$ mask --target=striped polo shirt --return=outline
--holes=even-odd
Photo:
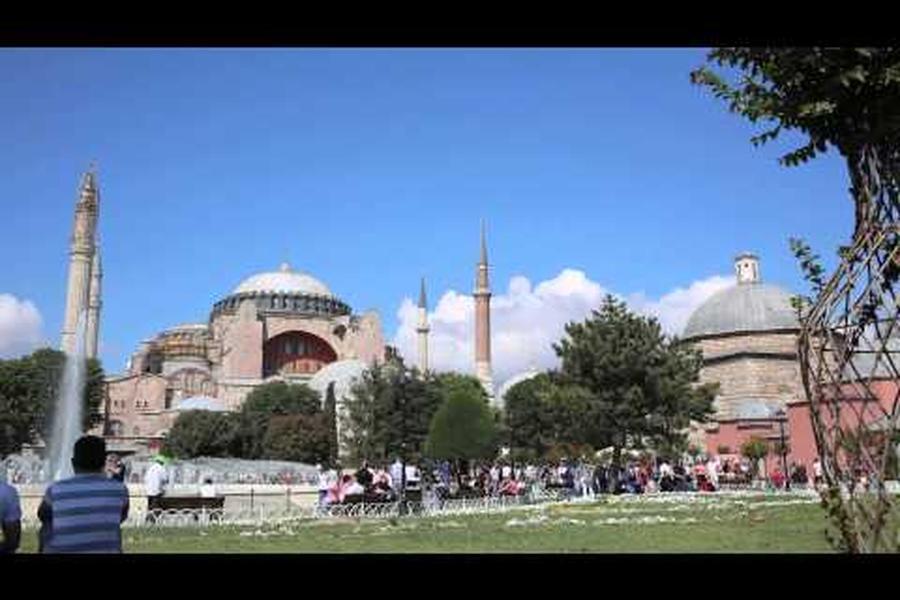
[[[52,515],[51,526],[45,546],[45,552],[55,553],[70,552],[93,552],[118,553],[122,551],[120,522],[128,501],[128,491],[123,483],[100,474],[84,474],[56,482],[49,486],[43,500],[49,505]]]

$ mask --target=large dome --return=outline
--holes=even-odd
[[[332,293],[325,284],[308,274],[292,270],[289,264],[283,263],[278,271],[260,273],[247,278],[237,286],[233,292],[234,294],[255,292],[260,293],[280,293],[316,295],[333,297]]]
[[[755,282],[743,282],[714,294],[692,314],[684,330],[683,337],[688,338],[739,332],[751,332],[792,329],[799,329],[799,323],[795,312],[791,305],[789,294],[776,286]]]

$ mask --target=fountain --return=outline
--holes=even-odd
[[[67,354],[62,385],[54,414],[51,434],[48,447],[49,472],[53,482],[72,475],[71,459],[74,444],[82,433],[82,410],[85,381],[85,358],[84,347],[86,328],[86,313],[82,312],[79,316],[76,329],[76,341],[74,354]]]

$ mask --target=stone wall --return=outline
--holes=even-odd
[[[697,344],[703,352],[704,364],[701,373],[701,382],[719,382],[720,390],[715,402],[717,420],[736,418],[739,405],[745,400],[761,401],[772,407],[781,408],[803,395],[798,362],[796,358],[796,336],[792,333],[767,333],[716,337],[699,340]]]

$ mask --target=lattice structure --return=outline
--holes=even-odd
[[[851,553],[898,549],[895,497],[885,489],[885,480],[896,477],[898,414],[900,391],[900,332],[897,290],[900,271],[900,205],[898,199],[896,160],[885,160],[876,149],[866,148],[850,168],[857,208],[857,222],[852,247],[842,252],[842,262],[804,318],[799,347],[803,383],[810,403],[810,416],[827,487],[822,497],[840,531],[842,546]]]

